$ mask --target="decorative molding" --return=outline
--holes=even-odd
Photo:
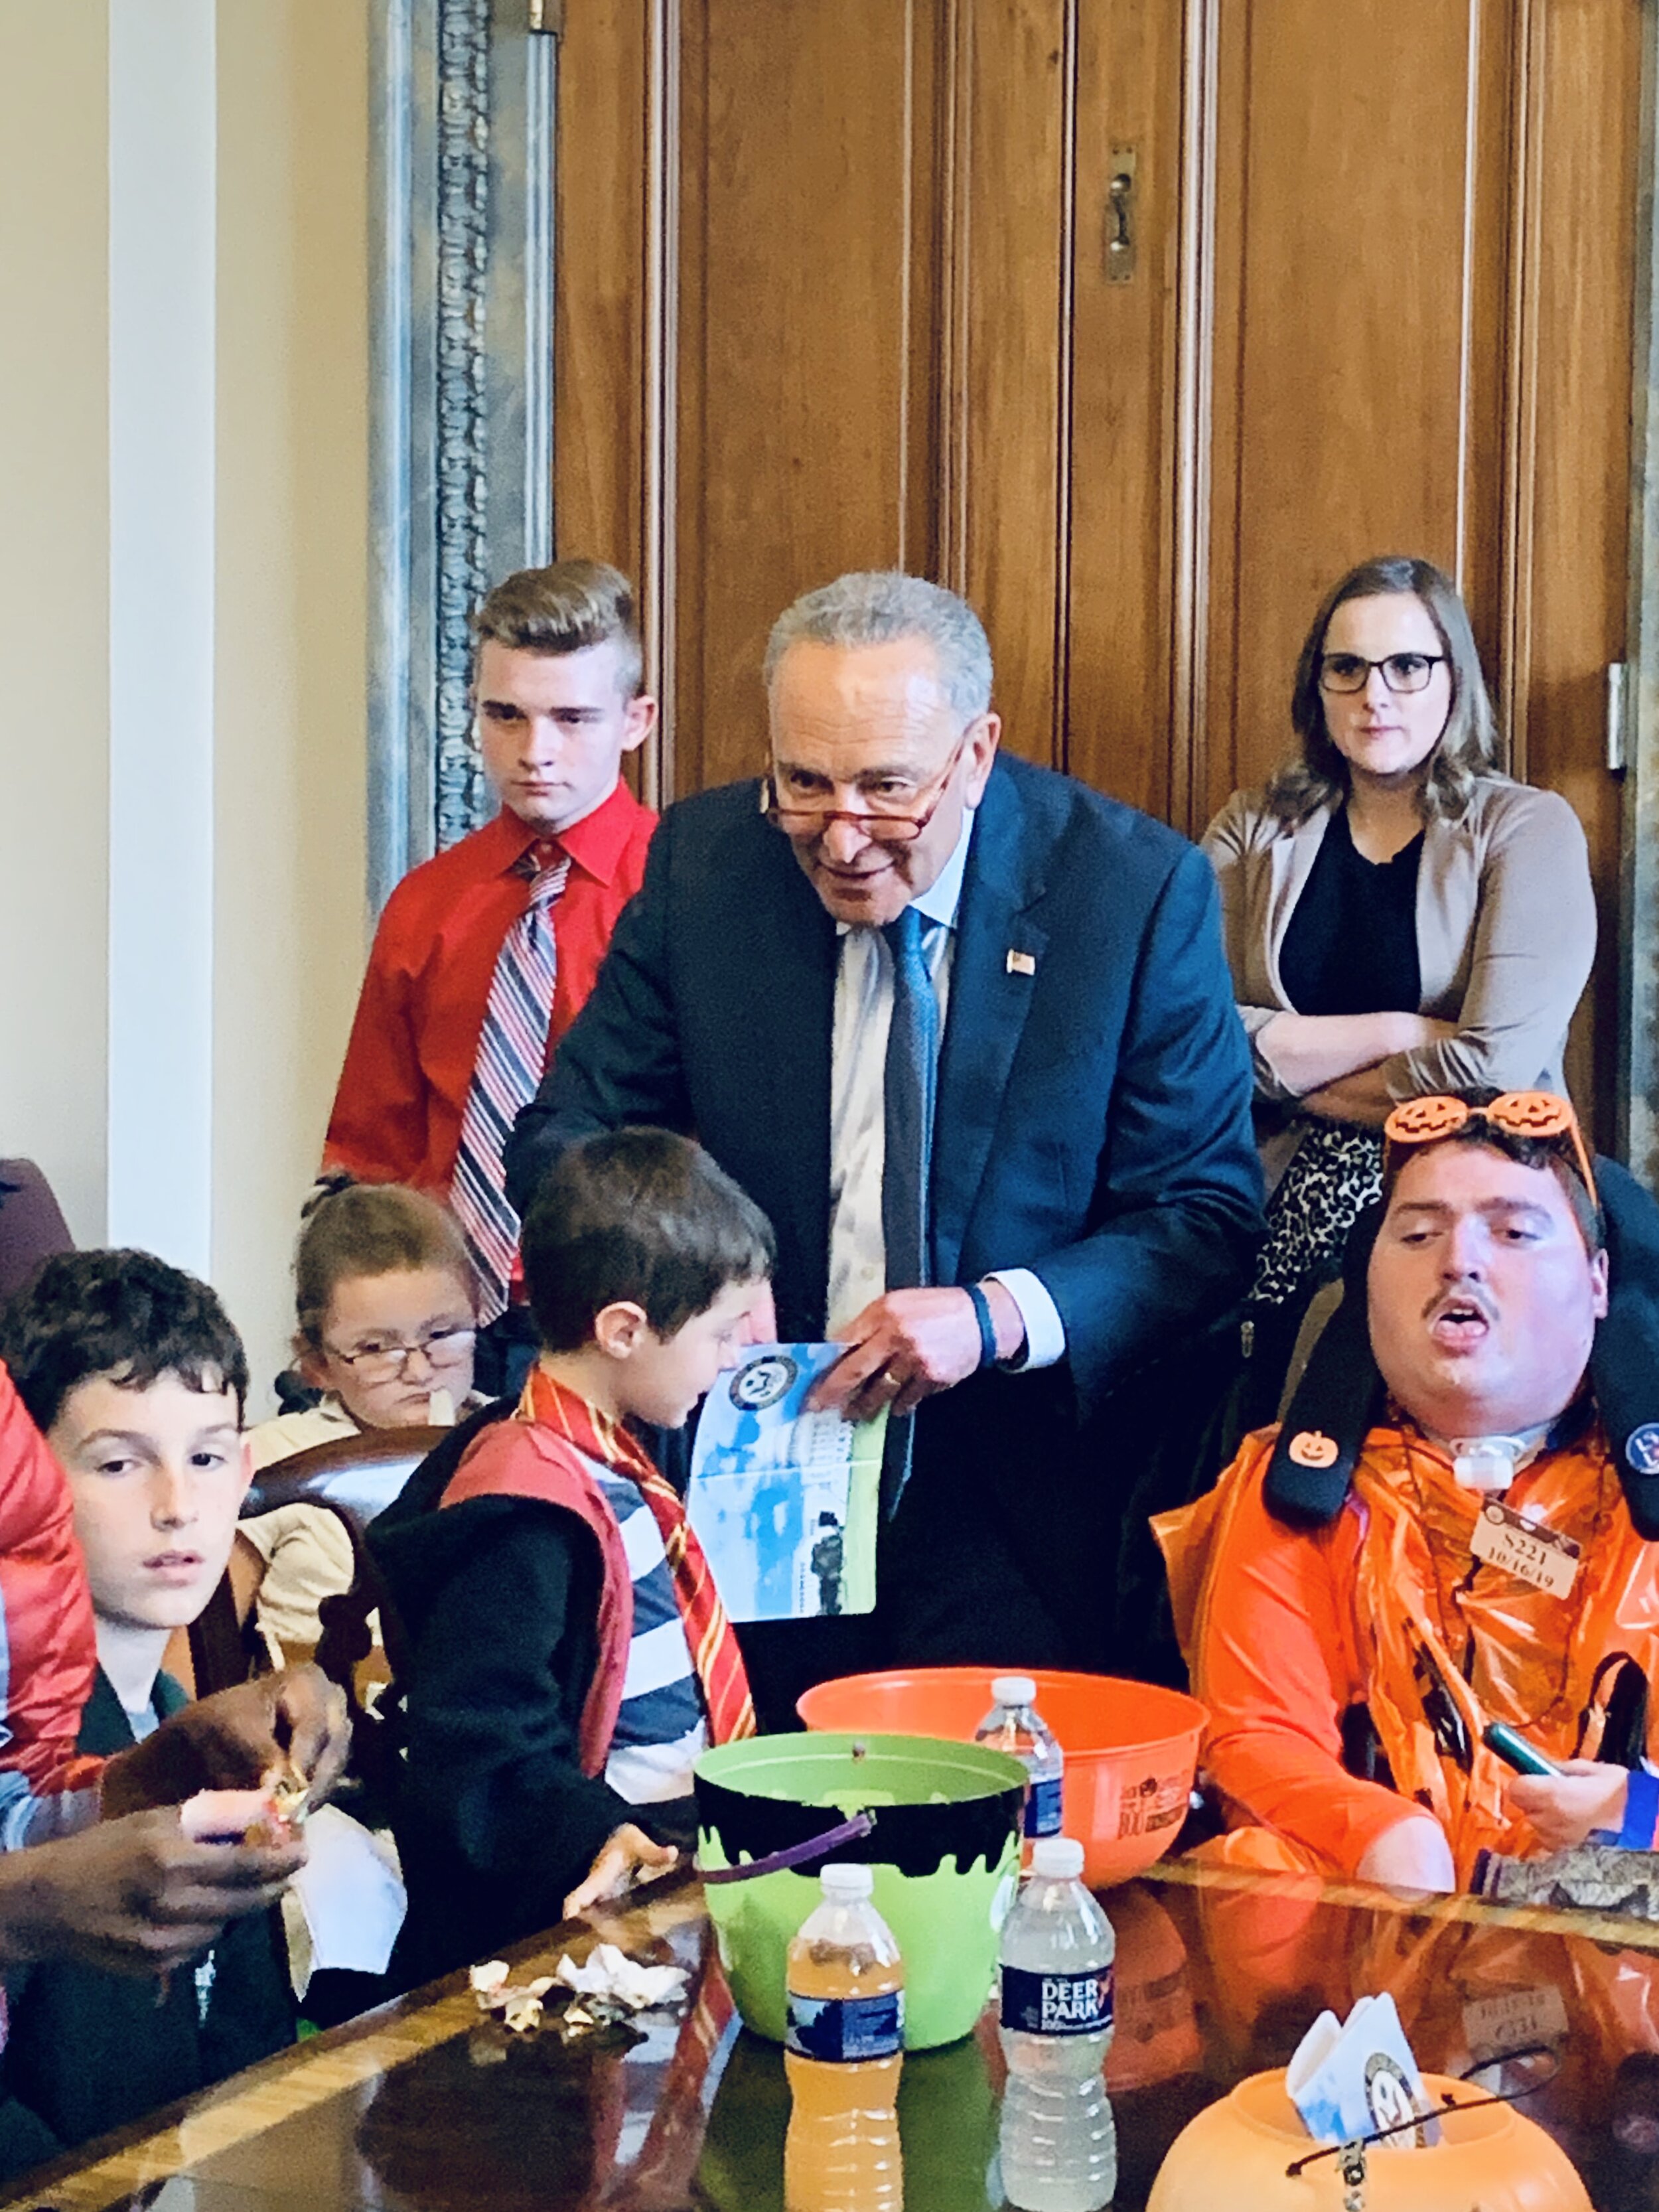
[[[1220,0],[1190,0],[1184,25],[1176,375],[1174,559],[1171,675],[1171,819],[1196,831],[1205,813],[1210,623],[1211,461],[1214,387],[1216,216]]]
[[[1069,723],[1070,657],[1073,632],[1072,581],[1074,467],[1073,340],[1078,239],[1077,191],[1078,132],[1079,0],[1065,0],[1062,34],[1058,328],[1054,495],[1055,549],[1050,759],[1058,769],[1070,770]]]
[[[964,597],[968,592],[969,442],[969,388],[971,349],[971,181],[975,16],[969,0],[947,0],[944,39],[945,58],[941,170],[943,187],[939,389],[939,573],[941,582]]]
[[[471,732],[470,615],[491,581],[514,568],[550,559],[554,137],[557,39],[533,29],[526,0],[375,0],[372,56],[373,149],[372,483],[374,579],[370,690],[369,902],[375,913],[405,870],[475,828],[492,807]]]
[[[643,467],[644,553],[639,586],[646,685],[660,702],[657,738],[642,762],[642,797],[659,808],[675,796],[676,562],[679,185],[681,155],[679,67],[681,30],[679,0],[650,0],[647,64]]]
[[[1539,394],[1539,258],[1537,242],[1543,217],[1544,106],[1547,25],[1542,0],[1517,0],[1510,23],[1516,53],[1510,131],[1509,313],[1505,342],[1504,447],[1500,534],[1502,574],[1497,712],[1508,743],[1510,773],[1522,782],[1528,779],[1535,495]]]
[[[435,526],[437,546],[435,602],[435,834],[440,848],[456,842],[485,817],[488,803],[471,729],[470,615],[489,585],[486,538],[488,470],[485,403],[486,276],[489,260],[489,32],[488,0],[438,0],[438,100],[435,211],[437,272],[435,327]]]
[[[1642,130],[1638,205],[1632,456],[1632,544],[1626,697],[1626,771],[1624,782],[1621,863],[1618,1146],[1633,1172],[1650,1189],[1659,1188],[1659,12],[1643,10]]]

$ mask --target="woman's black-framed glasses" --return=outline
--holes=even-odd
[[[792,837],[823,835],[835,821],[850,823],[873,841],[896,845],[915,842],[928,826],[943,801],[954,773],[979,717],[965,729],[933,783],[931,793],[920,813],[910,811],[915,802],[900,808],[873,794],[865,807],[858,811],[833,809],[808,805],[786,805],[780,799],[775,771],[769,771],[761,782],[761,811],[769,822]]]
[[[1434,667],[1447,662],[1449,655],[1401,651],[1376,660],[1348,653],[1323,653],[1321,657],[1319,688],[1334,695],[1356,695],[1367,688],[1372,670],[1380,670],[1389,692],[1407,695],[1420,692],[1428,686]]]

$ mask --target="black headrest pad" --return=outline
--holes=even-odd
[[[1597,1156],[1595,1171],[1606,1223],[1611,1287],[1608,1314],[1597,1327],[1589,1368],[1594,1396],[1620,1472],[1633,1524],[1644,1540],[1659,1540],[1659,1204],[1620,1164]],[[1366,1272],[1384,1207],[1380,1200],[1358,1218],[1344,1255],[1344,1298],[1315,1347],[1281,1426],[1264,1488],[1267,1504],[1281,1519],[1303,1527],[1328,1522],[1340,1509],[1366,1433],[1381,1414],[1384,1392],[1370,1350],[1366,1319]]]
[[[1366,1278],[1370,1258],[1385,1208],[1379,1200],[1359,1214],[1344,1254],[1342,1300],[1317,1340],[1285,1415],[1265,1483],[1265,1502],[1276,1516],[1300,1527],[1328,1523],[1341,1509],[1364,1441],[1381,1412],[1384,1389],[1370,1350],[1367,1322]]]
[[[1619,1469],[1633,1524],[1644,1540],[1659,1540],[1659,1203],[1624,1167],[1597,1157],[1595,1170],[1606,1224],[1610,1281],[1609,1312],[1597,1328],[1589,1364],[1596,1405]]]

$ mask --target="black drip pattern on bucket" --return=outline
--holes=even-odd
[[[936,1873],[948,1858],[963,1873],[981,1861],[988,1871],[1000,1862],[1010,1836],[1018,1832],[1023,1813],[1024,1789],[1012,1786],[1006,1791],[963,1801],[924,1805],[875,1805],[870,1808],[875,1825],[868,1835],[836,1847],[831,1856],[837,1861],[893,1866],[907,1876],[921,1877]],[[810,1840],[842,1816],[834,1806],[811,1806],[730,1790],[700,1775],[695,1783],[699,1831],[716,1837],[727,1864],[757,1859]]]

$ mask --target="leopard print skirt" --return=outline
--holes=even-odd
[[[1339,1273],[1348,1236],[1360,1212],[1382,1194],[1382,1138],[1379,1130],[1309,1117],[1297,1149],[1267,1208],[1267,1236],[1259,1256],[1251,1302],[1274,1305],[1306,1295]]]

